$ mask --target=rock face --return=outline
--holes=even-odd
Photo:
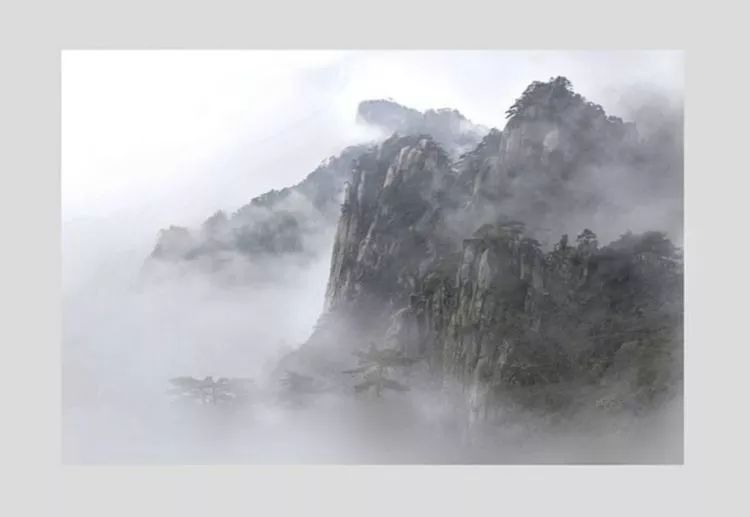
[[[532,85],[509,111],[509,121],[504,131],[491,130],[473,150],[454,161],[432,135],[394,136],[358,157],[345,192],[334,244],[324,317],[309,341],[290,360],[326,356],[330,367],[349,351],[370,341],[400,348],[408,356],[425,360],[433,378],[462,385],[475,412],[484,413],[501,404],[554,407],[595,406],[604,399],[637,409],[681,389],[682,269],[679,252],[662,232],[626,233],[603,248],[588,224],[578,226],[573,244],[562,231],[586,221],[622,235],[628,227],[629,202],[637,199],[641,207],[659,201],[659,193],[648,193],[655,161],[644,159],[653,151],[630,124],[606,115],[603,109],[575,94],[563,77]],[[417,114],[395,112],[393,124],[412,124]],[[558,243],[549,242],[549,227],[558,232]]]
[[[604,109],[575,93],[567,79],[561,77],[531,84],[509,110],[505,129],[486,131],[452,110],[419,112],[388,101],[365,101],[359,107],[358,118],[395,133],[378,145],[352,147],[323,163],[299,185],[260,196],[231,216],[216,213],[197,231],[174,227],[163,232],[151,257],[155,261],[220,263],[225,254],[249,258],[291,256],[304,258],[325,247],[312,245],[334,237],[324,312],[308,341],[281,361],[279,372],[288,369],[342,382],[341,370],[351,366],[352,352],[373,344],[398,349],[409,359],[418,361],[430,383],[461,386],[473,416],[486,417],[498,408],[645,408],[682,390],[682,263],[679,251],[666,236],[682,237],[682,151],[680,126],[651,127],[643,136],[635,125],[607,115]]]
[[[682,218],[682,146],[661,137],[641,137],[635,125],[607,115],[601,106],[595,105],[572,91],[567,79],[557,78],[548,82],[531,84],[508,113],[509,119],[504,131],[492,130],[475,150],[464,155],[455,165],[462,187],[470,192],[472,213],[486,221],[499,214],[522,221],[535,238],[549,245],[562,233],[573,234],[588,226],[610,241],[627,229],[637,231],[660,230],[681,238]],[[670,121],[669,133],[681,133],[681,121]],[[473,231],[476,227],[461,227],[462,234]]]
[[[329,309],[344,301],[353,300],[363,303],[372,298],[374,305],[371,310],[378,310],[384,301],[398,303],[388,297],[395,293],[394,288],[410,281],[408,276],[429,251],[426,237],[432,234],[433,199],[448,174],[449,162],[444,150],[428,137],[391,137],[376,151],[363,156],[356,164],[351,183],[347,186],[333,250],[331,273],[327,294],[327,305]]]
[[[648,401],[663,387],[656,383],[676,383],[679,378],[682,314],[682,276],[680,266],[671,250],[663,252],[661,235],[626,236],[601,250],[587,241],[585,232],[575,246],[559,245],[549,253],[542,252],[534,241],[516,234],[482,236],[465,240],[456,278],[427,275],[426,285],[412,299],[410,309],[424,339],[420,346],[434,371],[457,378],[465,385],[486,390],[486,397],[500,398],[525,394],[523,388],[553,386],[563,383],[597,383],[610,381],[616,361],[626,361],[620,351],[627,343],[631,348],[628,353],[643,357],[653,353],[672,366],[667,368],[630,358],[628,375],[633,376],[626,391],[617,395],[632,404]],[[648,369],[659,370],[660,379],[646,379]]]
[[[337,156],[326,159],[298,185],[263,194],[229,216],[220,211],[212,216],[198,229],[173,226],[160,232],[149,263],[195,265],[209,271],[220,272],[245,261],[261,262],[270,258],[280,257],[304,264],[330,251],[329,244],[338,220],[343,191],[351,181],[352,167],[361,156],[373,153],[374,145],[358,145],[347,148]],[[437,137],[444,148],[454,152],[476,144],[487,130],[472,123],[455,110],[432,110],[422,113],[389,101],[365,101],[360,104],[357,116],[360,121],[405,136],[412,136],[426,133]],[[410,172],[411,161],[403,165],[405,171]],[[231,276],[231,281],[237,281],[237,276]]]

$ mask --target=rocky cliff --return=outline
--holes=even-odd
[[[337,223],[344,189],[351,180],[352,169],[356,160],[368,153],[375,152],[375,143],[347,147],[338,155],[325,160],[299,184],[279,190],[273,190],[255,198],[230,216],[221,210],[208,218],[200,228],[173,226],[160,231],[156,244],[147,264],[151,266],[190,265],[218,274],[228,270],[235,272],[242,268],[234,267],[248,261],[261,262],[281,257],[302,265],[330,251],[329,244]],[[443,148],[455,154],[461,149],[478,144],[486,130],[482,127],[474,124],[456,110],[429,110],[424,113],[400,105],[392,101],[377,100],[361,102],[357,112],[357,119],[362,123],[380,128],[388,134],[395,133],[405,136],[426,133],[438,138]],[[242,281],[235,273],[228,278],[233,282]]]
[[[665,180],[664,160],[654,158],[654,143],[639,137],[636,126],[616,118],[574,92],[565,78],[532,84],[509,111],[505,129],[490,131],[473,150],[454,159],[432,135],[394,136],[357,158],[345,190],[333,250],[324,317],[308,342],[283,363],[330,376],[349,359],[347,353],[370,342],[396,348],[425,365],[430,379],[460,385],[475,414],[485,414],[498,407],[592,407],[640,409],[681,391],[682,273],[680,253],[662,231],[628,232],[633,214],[663,201],[665,191],[681,177],[681,164],[672,162]],[[681,206],[676,206],[664,219],[638,222],[666,232],[681,225]],[[622,235],[603,247],[590,227],[606,235]]]
[[[219,271],[233,261],[286,257],[303,262],[324,251],[332,253],[324,312],[308,341],[281,361],[279,372],[287,368],[347,385],[340,371],[351,366],[353,352],[373,346],[400,350],[420,371],[410,382],[453,387],[463,394],[474,416],[487,417],[499,408],[642,410],[682,392],[682,263],[680,250],[669,239],[682,239],[682,155],[681,120],[655,115],[646,130],[607,114],[603,108],[578,95],[564,77],[532,83],[507,112],[508,120],[503,130],[478,127],[453,110],[416,111],[387,100],[362,102],[357,115],[361,121],[384,128],[391,136],[378,144],[354,146],[325,161],[299,185],[260,196],[232,215],[217,212],[198,229],[173,227],[161,233],[150,262],[200,264]]]

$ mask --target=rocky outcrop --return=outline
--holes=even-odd
[[[588,240],[593,234],[583,232],[576,247],[569,247],[563,242],[553,251],[544,254],[533,240],[514,234],[467,239],[454,277],[444,275],[426,278],[428,285],[412,298],[410,312],[423,340],[420,346],[434,371],[457,378],[469,389],[483,391],[490,401],[523,393],[523,388],[553,386],[563,383],[589,383],[593,386],[608,379],[618,363],[634,377],[624,391],[617,394],[633,403],[652,396],[659,389],[642,373],[655,365],[633,361],[633,354],[658,354],[674,368],[659,370],[672,386],[679,384],[681,355],[682,271],[674,253],[658,247],[665,242],[658,235],[628,236],[600,250]],[[631,356],[629,367],[623,367],[624,355]]]
[[[359,104],[357,114],[358,120],[383,129],[389,134],[411,135],[428,134],[445,149],[448,153],[456,156],[475,147],[487,132],[487,128],[473,123],[458,111],[454,109],[432,109],[422,112],[401,105],[391,100],[381,100],[366,100]]]
[[[641,138],[635,125],[607,115],[603,108],[588,101],[573,91],[565,78],[558,78],[545,82],[534,82],[508,112],[509,118],[503,131],[492,130],[474,150],[464,155],[454,164],[461,187],[470,192],[469,210],[462,209],[458,220],[489,222],[500,216],[523,221],[528,232],[544,244],[551,245],[556,237],[565,233],[574,233],[587,226],[610,241],[629,228],[635,231],[660,230],[681,238],[682,214],[682,167],[681,156],[665,148],[663,138]],[[465,235],[477,228],[464,225],[459,231]],[[654,217],[644,220],[644,211]],[[676,125],[671,130],[676,133],[682,129]]]
[[[331,274],[326,297],[328,310],[352,301],[358,308],[351,307],[354,312],[379,311],[403,302],[403,287],[410,282],[410,276],[430,252],[429,235],[434,234],[435,214],[433,208],[433,200],[448,172],[449,162],[445,152],[429,136],[397,137],[388,140],[376,151],[362,157],[355,166],[351,182],[346,189],[332,256]],[[368,307],[369,299],[374,303]]]
[[[485,415],[496,407],[551,408],[642,408],[682,388],[682,266],[679,252],[662,232],[681,228],[681,151],[661,152],[665,142],[678,141],[655,131],[659,138],[643,137],[634,125],[613,117],[575,92],[564,77],[531,84],[509,110],[506,128],[485,131],[450,109],[421,113],[385,100],[361,103],[358,118],[396,133],[378,145],[353,147],[326,161],[299,185],[260,196],[231,216],[217,212],[197,231],[174,227],[162,233],[152,258],[175,261],[213,260],[226,254],[250,257],[306,256],[316,250],[329,248],[309,244],[327,231],[333,242],[324,313],[308,341],[281,361],[279,371],[288,369],[345,384],[340,372],[351,364],[352,352],[374,345],[400,349],[406,358],[419,360],[430,382],[460,386],[474,415]]]
[[[236,266],[238,262],[250,261],[257,262],[280,256],[304,264],[330,251],[329,243],[338,219],[343,191],[351,181],[352,168],[357,160],[365,154],[373,155],[373,146],[357,145],[345,149],[339,155],[327,158],[298,185],[268,192],[255,198],[230,216],[220,211],[205,221],[201,228],[195,229],[174,226],[160,232],[154,249],[150,257],[150,262],[187,264],[203,266],[210,271],[221,271],[227,263]],[[361,122],[384,129],[388,134],[396,132],[403,136],[415,138],[421,135],[429,135],[452,153],[475,145],[487,130],[472,123],[455,110],[432,110],[422,113],[389,101],[365,101],[360,104],[357,115]],[[408,174],[412,163],[404,156],[403,170]],[[380,151],[387,154],[389,146],[384,144]],[[385,156],[373,159],[384,163]]]
[[[340,355],[371,342],[400,347],[407,356],[424,359],[433,378],[462,385],[471,407],[480,412],[502,403],[550,407],[595,406],[598,400],[616,400],[636,408],[681,386],[682,273],[679,253],[662,232],[628,233],[601,248],[595,233],[578,225],[574,244],[565,235],[555,243],[548,231],[566,230],[582,221],[607,222],[607,233],[624,232],[629,222],[609,179],[625,192],[642,189],[650,181],[637,169],[645,152],[633,126],[607,114],[572,91],[566,80],[560,78],[533,84],[509,111],[510,120],[504,131],[491,130],[474,150],[455,160],[430,136],[395,136],[356,160],[351,180],[346,187],[333,250],[324,321],[301,352],[313,355],[317,346]],[[346,338],[339,341],[334,325],[346,326]],[[605,175],[592,183],[592,174]],[[652,202],[645,193],[639,201]]]

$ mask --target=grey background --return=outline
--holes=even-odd
[[[748,422],[744,382],[748,355],[745,333],[746,256],[746,162],[740,155],[747,146],[747,58],[742,54],[747,16],[740,3],[716,1],[703,5],[674,2],[496,2],[443,4],[421,1],[271,3],[256,5],[246,2],[135,2],[7,2],[1,7],[0,156],[0,229],[4,244],[0,281],[2,287],[3,421],[0,443],[5,490],[0,502],[3,515],[164,515],[233,514],[288,515],[300,513],[380,515],[465,515],[505,512],[566,515],[740,515],[747,511],[741,474],[747,458]],[[60,242],[59,238],[60,86],[60,50],[80,48],[407,48],[604,49],[655,48],[686,49],[686,269],[686,465],[674,467],[147,467],[62,467],[60,459]]]

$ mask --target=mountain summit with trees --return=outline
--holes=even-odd
[[[606,114],[604,109],[575,92],[566,77],[532,83],[507,111],[508,123],[502,131],[493,128],[472,150],[454,158],[431,134],[395,134],[356,159],[346,188],[332,255],[324,317],[306,344],[283,360],[285,365],[316,366],[318,375],[334,376],[336,368],[346,369],[345,358],[354,347],[370,341],[387,343],[411,360],[426,363],[429,376],[440,384],[459,383],[473,412],[488,416],[497,406],[559,411],[615,406],[600,401],[617,400],[616,406],[639,412],[682,395],[682,255],[667,235],[681,236],[682,215],[681,198],[681,136],[644,138],[634,124]],[[660,214],[651,221],[643,215]]]
[[[683,269],[681,249],[673,242],[682,238],[682,120],[658,115],[659,126],[645,128],[606,113],[603,107],[576,93],[566,77],[532,82],[509,108],[503,130],[476,126],[454,110],[415,111],[388,100],[366,101],[359,105],[358,118],[392,133],[381,142],[348,148],[324,162],[299,185],[260,196],[232,216],[216,213],[197,232],[175,227],[162,233],[150,260],[160,262],[207,261],[216,265],[225,253],[240,253],[249,258],[310,255],[309,237],[335,227],[324,312],[307,342],[280,360],[281,387],[295,399],[317,392],[317,384],[352,387],[342,380],[342,371],[360,377],[353,391],[406,391],[410,386],[392,375],[403,367],[415,366],[419,385],[458,386],[473,417],[490,418],[499,407],[534,411],[623,410],[642,412],[682,396]],[[352,367],[350,357],[360,353],[360,365]],[[380,343],[379,347],[360,352],[369,343]]]

